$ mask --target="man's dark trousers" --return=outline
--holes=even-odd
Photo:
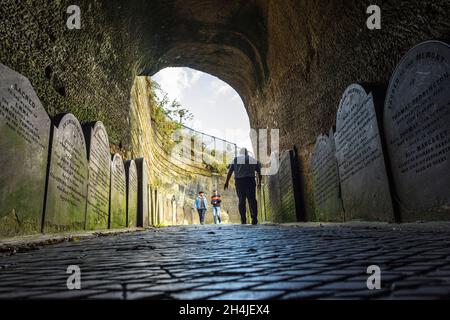
[[[197,209],[199,216],[200,223],[204,223],[205,217],[206,209]]]
[[[239,211],[241,218],[242,225],[247,223],[246,218],[246,200],[248,200],[251,215],[253,224],[257,224],[258,220],[257,219],[257,211],[256,188],[256,182],[254,177],[250,177],[246,178],[241,178],[235,179],[236,189],[237,194],[239,201]]]

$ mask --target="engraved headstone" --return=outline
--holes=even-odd
[[[71,114],[64,114],[56,117],[54,121],[53,134],[49,171],[44,222],[44,230],[53,232],[84,229],[88,179],[88,164],[85,140],[81,126],[75,116]]]
[[[333,132],[331,129],[330,136],[321,135],[317,138],[315,148],[310,161],[310,165],[312,176],[314,200],[315,204],[315,211],[316,219],[322,221],[343,221],[344,217],[341,198],[340,197],[340,191],[338,170],[334,143]]]
[[[450,215],[450,68],[450,45],[436,41],[429,41],[415,47],[407,53],[396,69],[391,79],[386,97],[384,115],[384,128],[399,209],[403,221],[449,219]]]
[[[37,233],[41,231],[42,216],[45,193],[45,185],[51,121],[33,89],[28,79],[0,63],[0,197],[0,237]]]
[[[86,215],[86,229],[91,230],[108,229],[109,209],[110,175],[110,164],[111,160],[108,135],[104,126],[101,122],[94,122],[83,125],[85,133],[86,141],[88,146],[89,178]]]
[[[336,152],[341,188],[341,194],[346,220],[387,221],[394,221],[394,215],[389,184],[378,123],[372,94],[367,94],[364,88],[356,84],[348,86],[342,97],[337,114],[335,140]]]
[[[126,199],[127,195],[126,190],[126,177],[124,164],[122,158],[119,154],[114,154],[111,164],[111,180],[110,203],[110,228],[123,228],[127,227],[126,214]]]
[[[147,164],[145,158],[139,158],[135,160],[138,178],[138,207],[137,226],[142,227],[147,227],[149,224],[149,218],[148,187],[148,183]]]
[[[134,160],[126,161],[127,185],[127,221],[128,227],[137,227],[138,198],[138,179],[136,165]]]

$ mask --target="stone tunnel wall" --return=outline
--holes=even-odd
[[[67,7],[73,3],[69,1],[52,1],[48,0],[22,1],[5,0],[0,2],[0,62],[29,78],[48,113],[52,116],[62,112],[71,112],[81,121],[101,120],[105,125],[112,144],[117,148],[128,150],[129,138],[128,131],[129,119],[128,115],[130,90],[136,73],[134,64],[137,57],[134,47],[135,43],[127,27],[121,23],[114,23],[112,15],[106,15],[104,5],[99,1],[77,1],[82,13],[82,30],[68,30],[66,26]]]
[[[446,0],[410,1],[376,1],[382,10],[382,30],[370,31],[366,28],[366,10],[372,1],[310,0],[239,0],[233,1],[157,0],[113,1],[82,0],[78,1],[82,14],[82,30],[68,30],[65,26],[69,1],[54,1],[46,0],[24,1],[3,0],[0,6],[0,61],[29,78],[50,115],[70,111],[83,121],[94,119],[103,121],[108,129],[112,148],[125,154],[133,152],[133,139],[130,135],[130,93],[136,75],[150,75],[167,66],[187,66],[216,75],[234,87],[243,98],[253,128],[280,128],[281,151],[294,147],[298,149],[304,208],[308,220],[314,220],[312,194],[308,163],[316,137],[334,125],[339,100],[346,87],[352,83],[361,83],[385,89],[397,63],[406,51],[420,42],[431,39],[450,41],[450,2]]]

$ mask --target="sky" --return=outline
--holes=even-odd
[[[240,97],[236,91],[226,83],[214,76],[189,68],[165,68],[150,78],[159,83],[163,91],[167,93],[170,100],[176,99],[184,108],[189,110],[193,115],[193,120],[187,120],[184,124],[192,128],[211,135],[236,143],[240,147],[247,147],[250,152],[252,149],[251,141],[249,136],[250,128],[249,119],[242,101]]]

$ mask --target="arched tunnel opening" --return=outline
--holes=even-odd
[[[147,127],[132,126],[134,148],[148,160],[149,189],[157,190],[157,195],[153,197],[150,214],[156,221],[153,225],[183,225],[201,223],[193,203],[201,190],[208,199],[212,198],[215,190],[221,205],[211,209],[217,217],[210,212],[206,215],[205,223],[240,223],[235,187],[233,183],[227,191],[223,189],[227,174],[227,167],[242,147],[246,148],[253,157],[253,148],[250,137],[249,119],[240,96],[232,87],[214,76],[189,68],[165,68],[151,77],[137,77],[132,94],[132,105],[134,117],[143,119]],[[150,102],[140,100],[140,96],[150,96]],[[132,118],[131,123],[139,123]],[[140,144],[145,147],[139,149]]]
[[[96,0],[20,2],[5,0],[0,5],[0,299],[43,298],[228,300],[303,299],[449,299],[448,262],[450,187],[449,93],[450,71],[449,1],[382,1],[376,5],[368,1],[256,0],[166,0],[100,1]],[[249,138],[230,138],[188,122],[190,108],[158,94],[158,88],[164,90],[162,74],[168,70],[181,70],[191,77],[203,77],[229,87],[248,117]],[[216,188],[221,195],[223,224],[214,225],[213,193]],[[202,87],[197,94],[205,97],[222,89]],[[225,116],[215,110],[215,125],[224,128]],[[230,122],[242,123],[243,114],[228,117]],[[251,148],[253,164],[240,147]],[[215,98],[215,107],[228,103],[225,98]],[[164,82],[180,90],[171,78]],[[206,225],[202,225],[202,210],[206,210]],[[201,123],[213,121],[199,116]]]

